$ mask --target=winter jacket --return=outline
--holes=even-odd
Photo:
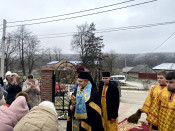
[[[0,86],[3,87],[4,85],[4,83],[2,77],[0,77]]]
[[[35,106],[35,107],[31,109],[29,113],[20,120],[16,126],[15,125],[14,131],[58,131],[58,119],[56,114],[53,110],[48,107],[42,106]]]
[[[26,92],[28,94],[29,98],[28,104],[29,103],[32,109],[33,107],[38,105],[38,100],[37,95],[40,91],[39,85],[38,84],[38,80],[34,79],[35,85],[35,87],[31,87],[31,84],[33,83],[29,82],[28,78],[23,84],[23,86],[22,91]]]
[[[6,99],[6,103],[10,105],[11,105],[11,104],[15,99],[16,94],[22,91],[22,86],[21,88],[20,84],[16,85],[8,84],[8,87],[6,91],[8,92],[7,98]]]
[[[28,113],[29,110],[27,105],[26,100],[24,96],[19,96],[11,105],[9,108],[5,106],[0,106],[0,131],[13,131],[14,126],[15,126],[22,117],[27,113]]]

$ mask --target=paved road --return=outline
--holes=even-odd
[[[130,91],[122,90],[122,97],[120,99],[121,103],[120,101],[119,113],[119,117],[118,118],[119,122],[123,120],[137,111],[137,109],[141,108],[145,100],[148,93],[148,91]],[[61,131],[65,131],[66,129],[66,121],[62,120],[60,120],[59,123],[59,130]],[[142,114],[142,116],[140,120],[144,120],[146,119],[146,115],[144,114]]]
[[[137,111],[137,109],[141,108],[148,94],[148,91],[128,91],[122,90],[122,96],[120,100],[121,100],[119,110],[119,122],[128,117]],[[142,114],[141,120],[145,120],[146,116],[145,114]]]

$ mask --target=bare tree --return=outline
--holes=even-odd
[[[16,58],[17,54],[16,52],[17,48],[16,50],[16,44],[14,40],[14,36],[10,33],[8,33],[6,39],[6,43],[5,58],[5,72],[9,71],[7,70],[12,70],[12,66],[11,66],[14,62]]]
[[[22,70],[23,75],[26,75],[26,69],[28,69],[27,73],[31,73],[37,60],[41,58],[39,42],[38,38],[35,36],[24,27],[26,26],[20,26],[14,33],[13,31],[14,37],[15,45],[17,48],[17,53],[19,58],[20,66]]]
[[[40,47],[39,42],[40,42],[36,36],[29,36],[27,39],[27,47],[28,47],[26,51],[26,58],[27,62],[26,62],[28,66],[28,71],[30,75],[32,71],[37,60],[41,59],[42,57],[41,51],[39,47]]]
[[[26,26],[21,26],[15,31],[14,35],[18,49],[18,53],[19,57],[20,65],[22,69],[23,75],[26,75],[26,66],[25,55],[27,54],[25,54],[28,47],[28,45],[27,45],[30,34],[29,30],[28,32],[27,29],[24,27]]]
[[[51,60],[52,62],[52,52],[51,54],[52,50],[51,48],[48,48],[46,52],[46,54],[48,54],[49,59],[48,57],[50,63]]]
[[[61,53],[62,49],[57,47],[54,47],[53,50],[54,56],[55,54],[55,59],[56,61],[60,61],[61,59]]]
[[[116,68],[117,68],[116,64],[118,63],[116,63],[117,57],[117,53],[116,55],[115,51],[111,51],[108,53],[104,54],[103,60],[102,64],[103,63],[102,67],[103,65],[103,70],[108,71],[112,74],[114,74]]]

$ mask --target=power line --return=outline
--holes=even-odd
[[[157,1],[158,0],[153,0],[145,2],[132,5],[122,7],[114,9],[112,9],[104,11],[93,13],[82,15],[71,17],[60,19],[48,21],[34,23],[24,24],[23,25],[30,25],[39,24],[52,22],[64,20],[76,18],[87,16],[90,16],[91,15],[103,13],[116,10],[127,8],[131,7],[145,4]],[[6,26],[9,27],[13,27],[20,26],[22,25],[15,25],[13,26]]]
[[[148,27],[152,27],[156,26],[165,25],[174,24],[175,22],[175,21],[170,22],[158,23],[152,24],[140,25],[134,26],[122,27],[116,28],[112,28],[100,31],[99,29],[96,33],[100,33],[103,32],[101,33],[108,32],[117,31],[124,30],[135,29]]]
[[[175,21],[170,21],[172,22],[167,22],[157,23],[151,24],[139,25],[133,26],[119,27],[115,28],[101,29],[95,31],[95,33],[105,33],[124,30],[136,29],[143,28],[148,27],[146,28],[153,27],[163,25],[175,24]],[[36,35],[39,36],[49,36],[51,37],[44,37],[38,39],[52,38],[61,37],[73,36],[74,33],[79,33],[77,32],[70,32],[68,33],[63,33],[55,34],[41,35]],[[52,35],[57,35],[55,36],[51,36]],[[62,35],[65,34],[67,35]]]
[[[58,35],[62,35],[66,34],[64,35],[69,34],[73,34],[78,32],[69,32],[67,33],[61,33],[57,34],[59,33],[55,34],[51,34],[39,35],[36,36],[47,36]]]
[[[64,37],[73,36],[73,34],[71,35],[60,35],[56,36],[46,37],[38,38],[40,39],[53,38]]]
[[[127,1],[122,2],[109,5],[99,7],[85,10],[75,12],[71,13],[64,14],[60,15],[53,16],[40,18],[32,19],[28,20],[30,19],[26,20],[18,21],[11,22],[7,22],[9,23],[13,23],[24,22],[30,21],[39,20],[45,19],[58,17],[63,16],[70,15],[74,14],[81,13],[94,10],[100,9],[113,6],[122,4],[134,1],[136,0],[129,0]]]
[[[151,51],[153,52],[159,48],[160,47],[172,37],[175,33],[174,31],[170,36],[159,45],[154,49]]]

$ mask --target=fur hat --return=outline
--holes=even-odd
[[[16,98],[20,96],[24,96],[27,102],[28,102],[28,100],[29,98],[27,93],[25,92],[20,92],[16,95],[15,99]]]
[[[22,80],[20,76],[16,73],[12,73],[10,78],[8,78],[10,79],[8,80],[10,84],[13,80],[13,77],[12,76],[16,76],[16,80],[18,83],[22,82]]]
[[[10,77],[12,73],[10,72],[12,71],[7,71],[5,75],[5,76],[10,75]]]

